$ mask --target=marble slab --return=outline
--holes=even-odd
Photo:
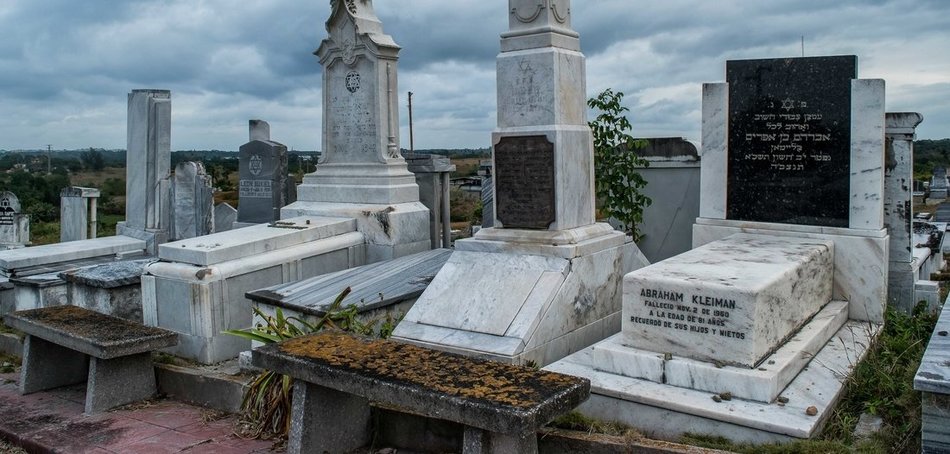
[[[945,304],[914,380],[914,390],[938,394],[950,395],[950,305]]]
[[[852,369],[866,354],[867,348],[880,333],[881,326],[857,321],[849,321],[829,340],[812,360],[781,394],[789,400],[784,405],[734,398],[730,401],[715,402],[711,397],[714,393],[680,387],[598,371],[589,348],[556,362],[544,369],[591,379],[592,395],[590,400],[578,408],[581,413],[593,418],[624,423],[653,438],[676,440],[685,433],[714,434],[738,442],[766,443],[771,442],[786,442],[795,438],[809,438],[817,435],[832,413]],[[816,416],[806,415],[806,409],[813,405],[819,410]]]
[[[826,240],[779,238],[761,235],[737,234],[631,273],[624,277],[623,314],[624,343],[631,347],[694,359],[750,368],[755,367],[832,298],[834,243]]]
[[[312,217],[304,216],[285,220],[270,224],[264,224],[161,245],[159,249],[159,256],[162,260],[204,266],[211,265],[293,246],[356,231],[356,220],[346,218]]]
[[[86,240],[46,245],[29,248],[0,251],[0,269],[9,270],[50,264],[116,254],[124,252],[145,250],[146,245],[145,241],[123,236],[113,236]]]

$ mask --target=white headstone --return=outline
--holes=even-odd
[[[173,191],[174,195],[174,230],[173,237],[177,240],[193,238],[207,235],[214,232],[214,218],[213,213],[214,207],[212,177],[206,173],[202,162],[183,162],[178,165],[175,170]]]
[[[427,250],[430,246],[429,212],[420,201],[418,185],[400,153],[399,142],[398,73],[398,55],[400,48],[389,35],[384,34],[380,20],[376,17],[371,0],[332,0],[332,13],[326,24],[328,35],[316,52],[323,69],[323,143],[321,160],[314,173],[306,175],[297,192],[297,202],[281,210],[281,218],[307,215],[346,216],[356,218],[362,232],[367,232],[367,261],[373,262]]]
[[[71,187],[61,190],[60,242],[84,240],[97,237],[97,200],[100,195],[100,191],[94,188]]]
[[[157,252],[157,244],[167,241],[172,225],[171,213],[170,148],[171,124],[171,92],[166,90],[134,90],[128,96],[128,121],[126,215],[125,221],[117,226],[117,234],[147,240],[149,253]]]
[[[0,250],[9,249],[15,249],[23,247],[30,243],[30,220],[29,215],[21,214],[21,208],[19,200],[17,196],[11,192],[4,191],[0,193]]]

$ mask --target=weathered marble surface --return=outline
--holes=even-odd
[[[851,194],[850,229],[878,230],[884,227],[884,144],[885,122],[885,81],[876,79],[860,79],[852,81],[851,168]]]
[[[199,237],[210,234],[214,231],[214,205],[213,194],[214,190],[211,176],[207,174],[202,163],[198,162],[182,162],[176,166],[173,182],[173,238],[177,240]]]
[[[128,96],[128,121],[126,215],[125,224],[128,228],[136,230],[158,230],[167,231],[170,227],[169,177],[171,170],[170,138],[171,132],[171,92],[166,90],[133,90]]]
[[[694,390],[626,377],[596,370],[590,347],[545,368],[553,371],[589,378],[592,384],[592,398],[577,409],[584,414],[597,419],[617,421],[631,426],[648,436],[661,439],[676,440],[685,433],[715,434],[739,442],[763,443],[788,441],[795,438],[809,438],[815,436],[831,414],[854,364],[864,357],[868,346],[881,330],[881,326],[857,321],[848,321],[780,395],[790,399],[786,405],[738,399],[716,403],[711,397],[715,393]],[[814,417],[805,415],[805,409],[815,405],[820,412]]]
[[[94,188],[74,187],[68,187],[61,190],[60,223],[60,242],[77,241],[96,237],[96,218],[97,200],[100,195],[100,191]]]
[[[59,276],[67,282],[73,282],[88,286],[100,288],[112,288],[140,284],[141,276],[145,266],[155,261],[154,259],[123,261],[91,266],[62,272]]]
[[[834,246],[831,241],[779,238],[759,235],[737,234],[630,273],[624,277],[623,330],[625,344],[635,348],[701,360],[755,368],[761,360],[776,349],[783,340],[831,300]]]
[[[914,380],[914,389],[918,391],[950,395],[950,305],[944,305],[941,314]]]
[[[208,364],[233,358],[250,347],[250,341],[221,333],[229,329],[243,329],[252,326],[251,302],[246,296],[247,292],[365,264],[365,236],[355,230],[352,220],[331,219],[313,223],[317,227],[309,230],[272,229],[286,232],[279,234],[268,231],[265,224],[209,236],[205,238],[231,234],[222,254],[202,254],[197,249],[183,257],[200,258],[210,264],[197,266],[187,262],[156,262],[146,267],[142,280],[143,317],[145,324],[165,328],[179,333],[181,342],[170,353]],[[242,245],[242,241],[253,248],[254,254]]]
[[[852,229],[707,219],[701,217],[694,226],[693,243],[694,247],[725,238],[736,233],[745,233],[774,236],[784,238],[793,237],[833,241],[835,245],[833,299],[851,302],[849,319],[883,323],[887,297],[888,239],[887,230],[869,231]]]
[[[264,224],[161,245],[159,251],[159,257],[163,260],[205,266],[243,258],[270,251],[278,250],[295,245],[348,233],[356,230],[355,220],[342,218],[310,217],[297,217],[271,224]]]
[[[123,236],[113,236],[73,242],[52,244],[23,249],[0,251],[0,268],[7,271],[22,268],[77,260],[94,257],[113,255],[125,252],[140,251],[145,250],[145,241]]]
[[[725,83],[703,84],[702,152],[700,204],[700,217],[714,219],[726,219],[726,190],[728,167],[727,133],[729,112],[728,105],[729,86]]]

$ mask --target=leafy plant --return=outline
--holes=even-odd
[[[596,193],[599,207],[605,215],[618,221],[623,231],[629,234],[637,241],[642,237],[636,226],[643,221],[643,209],[652,204],[652,200],[641,192],[647,183],[638,172],[638,169],[648,167],[649,163],[633,151],[646,146],[646,141],[634,139],[628,132],[633,128],[623,113],[630,110],[622,106],[623,93],[607,89],[596,97],[588,100],[589,107],[600,112],[596,118],[589,123],[594,136],[594,163],[596,182]]]
[[[325,329],[336,329],[364,335],[375,335],[382,338],[389,337],[399,319],[390,316],[365,322],[359,320],[357,308],[354,304],[342,309],[342,303],[351,292],[349,286],[339,294],[323,316],[314,323],[292,316],[286,317],[281,309],[276,309],[274,316],[266,314],[258,308],[254,308],[254,313],[260,320],[252,329],[224,331],[226,333],[266,344],[274,343],[318,332]],[[245,393],[242,403],[242,422],[246,429],[246,435],[255,438],[272,438],[286,436],[290,427],[290,417],[292,405],[292,378],[272,371],[263,371],[251,381]]]

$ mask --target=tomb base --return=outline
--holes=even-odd
[[[352,218],[356,220],[357,230],[366,237],[366,263],[372,263],[401,257],[428,250],[432,247],[429,234],[430,212],[420,201],[392,204],[340,203],[303,201],[299,201],[281,209],[281,218],[286,219],[301,216],[323,216]]]
[[[625,236],[604,223],[563,231],[517,231],[506,229],[484,229],[473,239],[457,241],[455,252],[396,329],[394,337],[417,345],[516,364],[548,364],[618,332],[620,328],[621,282],[624,273],[645,266],[647,262],[634,243],[625,241]]]
[[[675,441],[684,434],[713,434],[741,443],[778,443],[810,438],[818,434],[830,416],[855,365],[862,360],[881,329],[880,325],[851,320],[836,331],[780,393],[782,400],[766,402],[735,397],[730,400],[713,400],[718,392],[660,383],[649,379],[635,378],[604,370],[603,359],[597,357],[596,351],[619,343],[619,335],[567,357],[545,368],[552,371],[591,379],[591,398],[577,409],[590,418],[623,423],[635,428],[648,437]],[[817,414],[809,415],[809,407],[815,407]],[[663,362],[662,353],[656,361]],[[731,372],[725,367],[725,377]],[[679,378],[686,378],[681,371]]]

